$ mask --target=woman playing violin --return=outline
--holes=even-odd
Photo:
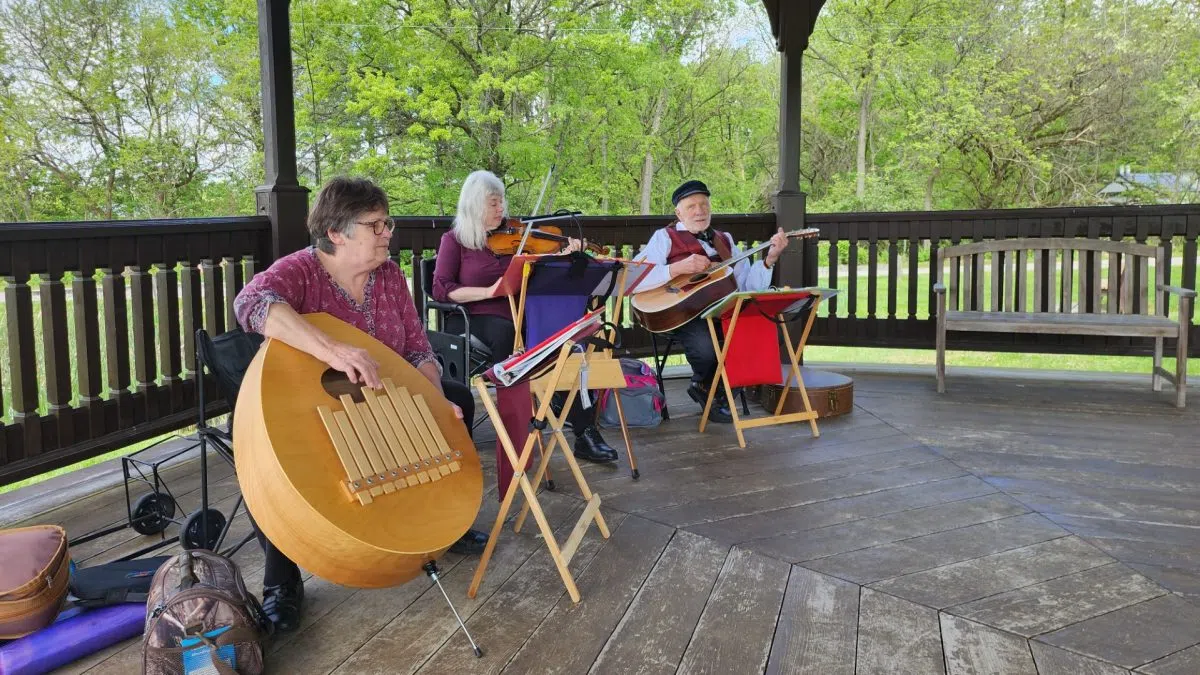
[[[513,256],[495,254],[487,245],[488,237],[505,223],[506,204],[504,184],[489,171],[476,171],[469,175],[462,186],[453,228],[442,236],[438,250],[431,293],[436,300],[463,304],[470,313],[470,333],[487,346],[493,363],[503,360],[514,352],[515,327],[507,297],[492,297]],[[577,458],[595,462],[611,462],[617,459],[617,452],[604,441],[595,425],[593,409],[584,409],[577,398],[567,416],[575,435],[574,453]],[[446,330],[460,333],[465,329],[460,315],[447,316]],[[566,253],[580,250],[581,242],[570,238],[561,252]]]

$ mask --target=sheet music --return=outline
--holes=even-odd
[[[530,349],[494,365],[489,372],[493,381],[502,386],[510,386],[547,364],[548,360],[557,356],[562,346],[570,340],[577,341],[595,334],[602,324],[603,307],[585,315],[579,319]]]

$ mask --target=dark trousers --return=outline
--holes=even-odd
[[[515,324],[511,319],[494,315],[479,315],[470,317],[471,334],[488,346],[492,356],[492,363],[501,361],[513,353],[515,341]],[[584,409],[578,395],[567,415],[566,421],[572,426],[576,436],[581,435],[584,430],[594,425],[596,408],[594,404],[598,401],[599,391],[590,391],[592,406]],[[447,316],[445,331],[451,333],[461,333],[464,327],[462,317],[458,315]],[[561,392],[554,395],[553,400],[558,411],[566,395]]]
[[[713,345],[707,321],[702,318],[695,318],[676,329],[666,333],[683,347],[686,359],[693,371],[691,381],[706,390],[715,378],[717,366],[717,355]]]
[[[274,586],[287,583],[297,583],[302,579],[298,566],[274,546],[265,536],[251,517],[251,524],[265,554],[264,577],[264,586]],[[463,417],[468,433],[472,432],[471,422],[474,418],[475,404],[471,391],[467,386],[453,380],[443,379],[442,384],[445,396],[451,402],[459,406],[463,412]]]

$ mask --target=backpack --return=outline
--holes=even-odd
[[[661,423],[665,400],[660,390],[652,369],[641,360],[623,357],[619,359],[627,387],[620,391],[620,399],[626,422],[628,427],[655,427]],[[606,427],[620,427],[620,421],[615,405],[612,401],[613,390],[605,390],[599,395],[597,419],[600,425]]]
[[[257,675],[263,672],[264,660],[263,643],[270,631],[270,625],[256,597],[248,592],[239,569],[227,558],[207,550],[190,550],[179,554],[166,561],[156,572],[150,586],[143,640],[143,675],[185,675],[189,673],[217,673],[221,675]]]

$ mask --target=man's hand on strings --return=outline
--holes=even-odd
[[[563,248],[563,253],[570,253],[582,250],[583,246],[581,240],[574,238],[568,238],[568,244],[564,250]]]
[[[770,246],[766,256],[765,262],[768,267],[773,267],[778,260],[782,252],[787,246],[789,241],[782,228],[778,228],[777,232],[770,238]]]
[[[671,265],[673,276],[685,274],[695,274],[705,271],[709,266],[711,262],[707,257],[699,254],[693,254]]]

